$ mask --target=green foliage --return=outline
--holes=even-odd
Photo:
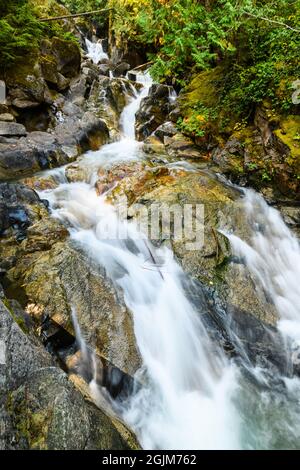
[[[18,59],[23,57],[29,51],[37,46],[38,42],[42,35],[43,28],[34,15],[32,9],[26,0],[20,1],[8,0],[0,8],[1,19],[0,20],[0,67],[4,68],[8,67]]]
[[[157,80],[184,86],[193,73],[211,68],[221,63],[226,64],[227,70],[221,101],[223,108],[233,109],[242,116],[250,115],[254,106],[266,98],[271,98],[275,106],[287,111],[292,106],[291,95],[292,81],[300,77],[300,63],[298,59],[300,47],[300,2],[293,0],[180,0],[139,0],[110,0],[109,5],[114,6],[113,21],[115,35],[121,44],[123,40],[139,43],[149,49],[149,59],[153,61],[152,75]]]
[[[38,47],[41,39],[45,37],[51,37],[55,36],[66,40],[77,41],[74,35],[70,32],[65,30],[61,22],[40,22],[38,17],[43,16],[60,14],[63,7],[53,0],[41,0],[37,1],[31,0],[6,0],[0,7],[0,70],[4,70],[10,67],[15,66],[19,59],[22,59],[34,49]]]
[[[103,8],[105,8],[107,1],[105,0],[62,0],[61,3],[66,6],[71,13],[86,12],[95,10]]]
[[[189,115],[183,118],[179,118],[177,122],[177,126],[180,131],[186,134],[190,135],[194,137],[202,137],[205,135],[207,126],[210,121],[215,119],[216,115],[214,111],[206,107],[199,102],[198,104],[193,107]]]

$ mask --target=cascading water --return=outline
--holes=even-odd
[[[280,316],[278,327],[283,334],[296,340],[300,340],[300,247],[297,239],[288,228],[277,210],[267,205],[263,198],[252,190],[245,190],[244,206],[246,215],[252,235],[248,243],[233,233],[227,234],[231,242],[235,254],[244,259],[248,267],[258,281],[269,294]]]
[[[262,287],[274,304],[279,317],[277,327],[283,336],[286,345],[295,344],[295,349],[288,347],[285,352],[287,356],[287,362],[294,362],[294,366],[300,364],[300,248],[298,240],[285,224],[279,212],[267,204],[263,197],[251,189],[244,189],[243,210],[245,214],[248,232],[246,241],[233,230],[224,232],[230,241],[234,255],[244,262],[251,273],[258,287]],[[300,381],[297,376],[290,378],[277,376],[272,377],[264,375],[266,371],[253,369],[252,373],[257,375],[264,391],[250,387],[251,391],[245,389],[245,384],[241,385],[237,398],[240,413],[244,415],[244,436],[246,432],[248,437],[242,437],[245,447],[269,449],[277,448],[299,448],[300,440]]]
[[[113,207],[105,203],[105,198],[97,196],[93,183],[93,175],[101,165],[123,160],[138,158],[141,144],[134,139],[135,114],[143,97],[147,95],[152,81],[147,77],[143,77],[144,87],[122,112],[121,121],[124,136],[119,142],[107,145],[97,152],[89,152],[84,159],[83,165],[91,168],[90,183],[61,184],[56,190],[43,192],[43,197],[49,199],[54,215],[70,225],[71,236],[102,265],[118,289],[122,289],[126,303],[133,315],[136,339],[143,361],[143,369],[137,374],[142,374],[147,385],[133,395],[123,411],[126,420],[136,431],[144,448],[198,448],[238,448],[238,419],[233,410],[230,398],[232,389],[235,385],[235,370],[227,361],[220,350],[212,352],[212,347],[199,316],[185,295],[183,284],[184,274],[167,248],[157,250],[146,240],[141,238],[134,224],[119,220]],[[144,266],[149,258],[149,248],[154,257],[166,260],[167,269],[163,271],[163,278],[155,268],[146,270]],[[123,223],[128,231],[128,240],[116,240],[116,232]],[[102,226],[109,227],[110,236],[102,240],[101,231]]]
[[[132,140],[136,139],[135,138],[135,116],[140,106],[142,99],[148,95],[152,82],[150,75],[148,73],[137,75],[137,81],[143,85],[141,92],[137,92],[133,86],[132,90],[135,97],[124,110],[121,116],[120,120],[120,124],[122,129],[125,136]]]
[[[104,52],[102,42],[103,41],[99,40],[96,43],[92,42],[86,38],[85,40],[88,52],[87,55],[93,62],[94,64],[98,64],[101,60],[106,59],[108,59],[108,54]]]
[[[105,196],[97,196],[94,186],[98,169],[116,162],[142,157],[141,144],[134,139],[135,114],[151,85],[151,80],[146,75],[144,87],[123,111],[120,122],[124,134],[120,141],[105,146],[96,152],[88,152],[80,162],[88,172],[87,182],[77,183],[62,182],[56,189],[43,192],[42,197],[49,200],[54,216],[67,223],[70,228],[71,238],[104,267],[115,287],[123,292],[125,301],[133,316],[136,340],[143,362],[143,367],[137,372],[137,380],[141,385],[118,411],[135,431],[143,447],[149,449],[222,449],[295,447],[299,441],[300,432],[290,429],[298,426],[299,421],[295,417],[298,405],[295,399],[298,383],[296,379],[285,384],[293,397],[281,399],[280,395],[257,390],[254,385],[244,381],[239,371],[208,336],[201,320],[201,316],[186,296],[186,286],[189,281],[166,247],[158,249],[139,233],[134,223],[119,219],[116,210],[105,202]],[[280,326],[289,333],[292,325],[296,325],[298,291],[295,278],[300,274],[293,269],[295,258],[299,259],[299,246],[277,214],[260,201],[261,217],[256,208],[252,210],[255,201],[253,193],[247,193],[246,206],[250,217],[256,220],[253,226],[255,231],[251,246],[246,244],[230,233],[230,239],[236,252],[244,257],[257,276],[269,289],[282,316]],[[144,269],[149,261],[149,251],[153,259],[160,259],[160,268]],[[116,234],[127,230],[127,239],[119,239]],[[284,430],[277,424],[277,418],[285,422]],[[95,392],[95,380],[91,385]]]

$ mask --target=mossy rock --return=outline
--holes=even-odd
[[[58,66],[58,71],[63,75],[68,78],[74,77],[78,74],[80,70],[81,60],[81,56],[79,46],[75,42],[61,39],[56,37],[52,38],[52,47],[53,53],[56,58]]]
[[[38,16],[42,17],[59,16],[66,15],[70,14],[69,10],[58,2],[54,0],[29,0]]]
[[[112,449],[116,450],[137,449],[139,445],[129,431],[127,435],[119,430],[117,425],[118,419],[113,420],[89,401],[85,400],[80,393],[68,379],[64,372],[55,367],[50,367],[37,370],[32,374],[26,383],[10,394],[6,406],[11,416],[13,424],[16,430],[16,439],[21,448],[37,450],[81,450],[88,449],[99,450]]]
[[[202,72],[193,78],[192,82],[187,87],[179,100],[182,109],[187,112],[200,102],[205,106],[211,108],[216,106],[219,101],[219,94],[225,71],[222,66],[215,67],[217,68]]]
[[[221,105],[222,94],[224,89],[224,85],[228,71],[227,67],[221,65],[211,69],[200,73],[195,76],[187,87],[183,91],[180,95],[178,102],[180,107],[181,113],[185,119],[189,119],[194,115],[195,111],[199,109],[201,119],[201,109],[205,109],[209,119],[199,120],[199,129],[205,132],[205,136],[209,136],[216,142],[223,143],[223,134],[228,135],[232,133],[234,126],[238,119],[237,113],[232,109],[224,109]]]
[[[275,134],[281,142],[289,148],[289,154],[285,161],[291,166],[295,168],[298,177],[300,177],[300,116],[296,115],[290,115],[280,121],[280,128],[274,131]]]

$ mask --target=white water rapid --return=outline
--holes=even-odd
[[[88,172],[87,180],[79,183],[67,183],[64,179],[56,189],[44,191],[40,195],[49,200],[53,215],[68,224],[72,239],[103,267],[117,289],[123,292],[125,301],[133,316],[136,340],[144,365],[137,373],[137,381],[142,384],[123,406],[118,405],[123,418],[136,433],[143,447],[147,449],[224,449],[292,447],[297,444],[300,433],[290,431],[295,424],[294,413],[289,406],[285,407],[278,397],[252,389],[248,382],[243,383],[239,370],[210,339],[201,321],[201,312],[197,311],[186,295],[186,277],[167,247],[157,249],[138,233],[134,223],[119,219],[113,206],[106,203],[105,196],[98,197],[94,186],[99,168],[108,167],[115,162],[143,158],[141,144],[134,139],[135,114],[143,97],[147,95],[151,82],[146,74],[143,90],[134,97],[122,113],[120,124],[124,134],[120,141],[103,146],[99,151],[87,153],[79,162]],[[253,221],[254,235],[250,246],[230,233],[230,239],[237,254],[244,256],[258,278],[270,291],[281,314],[280,328],[290,334],[295,333],[299,306],[299,275],[300,263],[299,246],[276,212],[249,192],[246,198],[246,208]],[[160,260],[160,268],[144,269],[149,261],[149,249],[153,257]],[[127,239],[120,239],[115,235],[123,226],[128,232]],[[104,225],[109,232],[109,236],[102,237]],[[261,223],[265,227],[263,233],[258,229]],[[297,388],[297,384],[291,382],[288,386]],[[279,428],[278,420],[285,429]]]
[[[98,64],[101,60],[109,58],[107,53],[104,52],[102,42],[101,40],[98,40],[98,42],[92,42],[86,38],[85,40],[88,52],[87,55],[93,62],[93,63]]]
[[[231,242],[235,254],[244,259],[246,264],[257,280],[261,284],[272,300],[280,317],[278,327],[284,335],[292,338],[300,343],[300,248],[298,239],[288,228],[277,210],[269,206],[261,196],[252,190],[245,190],[244,208],[252,234],[248,242],[243,240],[233,233],[227,234]]]

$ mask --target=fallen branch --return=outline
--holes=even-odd
[[[114,9],[112,8],[106,8],[108,9],[104,9],[96,10],[88,12],[73,14],[66,15],[54,17],[42,18],[39,21],[43,22],[60,20],[64,19],[73,18],[84,16],[87,16],[94,15],[112,10]]]
[[[248,12],[244,11],[242,11],[242,13],[253,18],[258,19],[265,21],[282,26],[295,32],[300,33],[300,29],[296,29],[282,22],[275,20],[270,19],[265,17],[258,16]]]
[[[156,266],[157,270],[161,277],[164,282],[164,277],[156,261],[154,256],[151,251],[150,247],[148,245],[146,240],[144,240],[145,245],[150,255],[150,257],[154,265]]]

